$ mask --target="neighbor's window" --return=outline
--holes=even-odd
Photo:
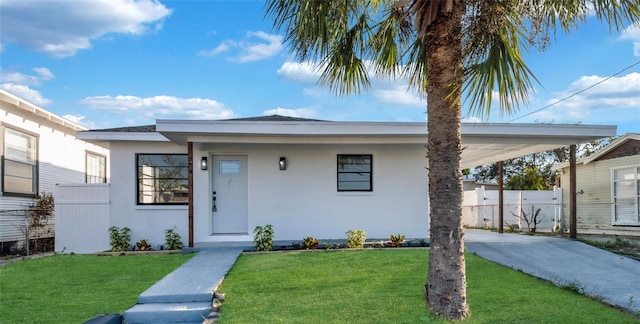
[[[35,196],[38,192],[38,179],[37,146],[38,142],[37,137],[20,131],[8,128],[4,128],[4,140],[2,160],[2,190],[4,195],[29,196]]]
[[[640,199],[640,167],[633,167],[629,168],[612,169],[612,190],[613,202],[612,211],[613,225],[640,225],[640,207],[639,203]]]
[[[106,157],[95,153],[87,152],[86,155],[86,183],[106,183]]]
[[[188,159],[186,154],[137,154],[136,158],[137,162],[137,182],[138,186],[137,199],[137,204],[187,204],[189,195],[188,188]]]
[[[337,155],[337,191],[372,191],[372,155]]]

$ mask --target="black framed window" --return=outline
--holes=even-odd
[[[106,157],[102,155],[97,154],[90,152],[86,152],[86,158],[85,162],[86,166],[86,183],[106,183]]]
[[[339,192],[352,191],[372,191],[372,155],[363,155],[339,154],[337,157],[337,189]]]
[[[184,205],[188,203],[189,194],[188,187],[188,158],[186,154],[136,154],[137,174],[137,204],[141,205],[168,204],[173,204]]]
[[[27,196],[36,196],[38,193],[38,163],[37,159],[38,149],[38,140],[37,136],[13,129],[5,127],[2,133],[3,137],[2,150],[2,190],[4,195]]]

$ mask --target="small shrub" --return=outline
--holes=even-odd
[[[389,236],[390,244],[393,247],[399,247],[404,240],[405,236],[406,235],[397,234],[393,235],[393,234]]]
[[[111,226],[108,230],[110,233],[110,239],[111,251],[116,252],[121,252],[128,251],[129,249],[131,237],[129,228],[125,227],[121,229],[115,226]]]
[[[294,249],[301,249],[302,245],[300,242],[292,242],[291,244],[291,248]]]
[[[43,192],[37,196],[35,202],[31,206],[31,226],[37,227],[47,225],[49,221],[54,217],[54,206],[55,208],[54,198],[52,193],[47,193]]]
[[[506,224],[508,228],[507,232],[510,233],[515,233],[519,231],[519,227],[518,224],[510,224],[506,222],[505,221],[505,226]]]
[[[371,247],[374,248],[383,248],[385,246],[384,241],[375,241],[371,243]]]
[[[273,249],[273,242],[274,234],[273,225],[269,224],[263,226],[256,226],[253,232],[254,234],[254,246],[257,251],[269,251]]]
[[[348,230],[345,234],[347,235],[347,239],[346,246],[348,248],[363,248],[366,238],[366,232],[363,230]]]
[[[307,249],[311,249],[315,250],[319,244],[320,242],[320,241],[313,237],[309,236],[305,238],[304,238],[302,243],[305,248]]]
[[[183,242],[181,241],[181,237],[179,233],[175,232],[175,226],[173,229],[169,229],[165,230],[165,245],[164,247],[168,250],[179,250],[183,248],[184,246]]]
[[[543,221],[540,219],[538,217],[541,210],[540,208],[536,209],[535,208],[534,206],[531,206],[531,212],[532,213],[528,214],[523,210],[525,209],[521,209],[521,215],[518,215],[512,212],[510,213],[514,216],[526,222],[528,230],[529,233],[532,234],[536,232],[537,226],[539,224]]]
[[[140,251],[148,251],[153,250],[151,245],[146,239],[142,239],[136,243],[137,250]]]

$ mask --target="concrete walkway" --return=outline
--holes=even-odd
[[[465,234],[465,246],[467,250],[484,258],[509,267],[552,282],[558,285],[574,285],[582,289],[585,294],[598,297],[609,304],[636,312],[640,312],[640,261],[622,256],[602,250],[581,242],[563,238],[506,233],[502,234],[488,231],[466,229]]]
[[[209,247],[198,252],[195,256],[141,294],[138,298],[138,304],[124,312],[124,323],[202,323],[212,310],[213,294],[216,290],[244,248],[240,247]]]

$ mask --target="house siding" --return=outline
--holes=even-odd
[[[62,183],[85,183],[85,152],[89,150],[109,157],[109,149],[77,139],[75,130],[53,122],[24,109],[17,107],[12,103],[1,100],[0,105],[0,130],[10,128],[29,133],[37,136],[38,160],[38,192],[53,193],[56,185]],[[29,208],[35,200],[29,198],[10,196],[0,193],[0,210],[19,210]],[[0,132],[0,141],[3,141],[2,133]],[[107,178],[110,172],[107,167]],[[0,176],[0,185],[3,180]]]
[[[577,220],[576,225],[578,233],[591,234],[640,235],[640,227],[630,226],[613,226],[612,222],[611,169],[615,168],[635,166],[640,165],[640,154],[596,161],[585,164],[577,164],[576,169],[576,189],[578,193],[576,198]],[[563,207],[563,224],[567,229],[569,225],[569,167],[562,169],[563,200],[565,203]]]

